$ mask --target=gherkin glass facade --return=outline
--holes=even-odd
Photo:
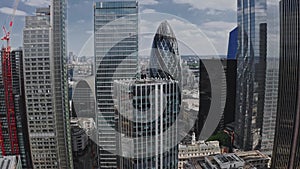
[[[167,21],[163,21],[159,26],[156,33],[153,41],[151,53],[150,58],[150,66],[149,64],[150,72],[151,76],[156,77],[174,79],[180,81],[181,81],[181,66],[180,57],[179,53],[177,40],[175,35],[171,27]]]

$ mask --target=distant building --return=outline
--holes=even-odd
[[[179,53],[178,45],[176,37],[170,25],[167,21],[165,21],[160,24],[154,37],[154,38],[151,51],[150,62],[149,69],[150,67],[150,73],[152,77],[167,78],[171,78],[181,83],[182,76],[181,75],[181,59]]]
[[[210,156],[204,157],[204,159],[196,159],[192,160],[192,166],[196,166],[193,168],[200,169],[243,169],[243,168],[245,165],[245,161],[239,157],[235,154],[222,154],[224,155],[218,154],[220,155]],[[188,169],[188,164],[186,168],[185,166],[185,169]]]
[[[71,133],[73,160],[74,165],[74,169],[93,168],[97,166],[96,154],[97,146],[94,141],[95,141],[95,137],[96,133],[95,124],[93,118],[85,118],[79,117],[81,118],[72,118],[70,123],[71,127]]]
[[[247,164],[258,169],[266,169],[270,168],[270,166],[271,158],[267,155],[264,154],[259,151],[256,150],[256,151],[237,152],[236,151],[236,155],[243,159]]]
[[[238,27],[235,28],[230,32],[229,37],[228,49],[227,53],[228,51],[227,55],[227,59],[236,59],[237,55],[238,45]]]
[[[20,159],[20,156],[3,156],[5,157],[1,157],[0,160],[0,168],[3,169],[22,169],[22,163]],[[25,167],[24,169],[26,169]]]
[[[241,152],[226,154],[221,154],[206,156],[205,157],[191,158],[183,165],[183,169],[268,169],[270,166],[270,157],[267,156],[258,151],[249,151],[245,152]]]
[[[130,169],[134,168],[141,169],[151,168],[162,169],[176,169],[178,164],[177,131],[177,125],[176,118],[180,111],[178,82],[173,80],[151,79],[138,79],[136,80],[121,80],[115,81],[114,85],[116,102],[116,112],[118,119],[118,129],[120,133],[118,137],[120,158],[119,163],[119,169]]]
[[[221,152],[220,146],[219,145],[219,141],[207,141],[209,142],[201,141],[196,141],[195,133],[194,135],[193,133],[192,139],[192,143],[190,144],[179,144],[178,147],[178,169],[183,169],[184,164],[190,159],[193,158],[202,157],[212,155],[220,154]]]
[[[278,99],[277,111],[274,146],[272,158],[272,169],[300,169],[300,96],[300,52],[299,48],[300,44],[300,35],[299,31],[300,23],[299,21],[300,17],[300,0],[281,0],[280,3],[280,57],[279,76]]]

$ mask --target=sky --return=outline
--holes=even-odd
[[[157,28],[162,21],[167,20],[170,24],[174,32],[179,43],[179,51],[181,55],[191,54],[204,55],[226,55],[227,53],[229,32],[236,27],[236,0],[138,0],[139,4],[139,48],[141,56],[149,54],[152,41]],[[89,56],[93,56],[93,4],[98,1],[92,0],[68,0],[67,27],[67,38],[68,52],[73,52],[77,55],[81,56],[85,55]],[[52,2],[49,0],[20,0],[17,10],[13,28],[11,46],[16,49],[22,45],[22,30],[24,26],[25,16],[33,15],[37,7],[47,7]],[[12,12],[13,0],[0,0],[0,25],[6,25],[8,28],[9,17]]]

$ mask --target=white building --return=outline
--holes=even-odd
[[[207,156],[211,155],[220,154],[221,152],[220,146],[219,145],[219,141],[211,141],[207,142],[203,141],[196,141],[195,134],[194,132],[192,138],[192,143],[187,145],[179,144],[178,149],[178,169],[182,169],[185,162],[186,163],[190,158],[194,158]]]
[[[3,169],[22,169],[21,159],[20,156],[5,156],[1,158],[0,159],[0,168]]]

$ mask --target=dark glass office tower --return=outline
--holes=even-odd
[[[279,80],[279,86],[278,105],[274,145],[272,161],[272,169],[300,169],[300,95],[300,31],[299,33],[300,25],[300,0],[282,0],[280,6],[280,57]]]
[[[23,168],[32,168],[29,143],[28,136],[27,120],[25,104],[24,86],[23,69],[23,54],[22,49],[12,50],[11,55],[12,81],[13,89],[14,104],[17,127],[17,135],[19,147],[19,154],[21,158]],[[10,139],[8,133],[8,126],[5,102],[4,97],[4,92],[3,79],[1,74],[0,79],[0,107],[1,105],[0,112],[0,120],[2,125],[1,129],[3,137],[3,141],[5,146],[5,155],[18,155],[11,152]],[[2,150],[0,155],[3,156]]]
[[[96,95],[98,111],[96,113],[96,124],[98,132],[97,142],[100,147],[98,151],[99,165],[100,168],[117,168],[117,157],[115,116],[115,112],[113,98],[113,81],[120,79],[131,79],[135,77],[137,73],[138,55],[138,4],[136,0],[108,0],[102,0],[94,5],[94,35],[95,57],[95,69],[96,75],[95,79]]]
[[[261,131],[263,118],[264,100],[265,79],[266,59],[266,37],[267,33],[266,18],[266,0],[238,0],[238,40],[237,63],[237,81],[236,100],[235,131],[235,145],[239,148],[244,150],[259,149],[261,142]]]

